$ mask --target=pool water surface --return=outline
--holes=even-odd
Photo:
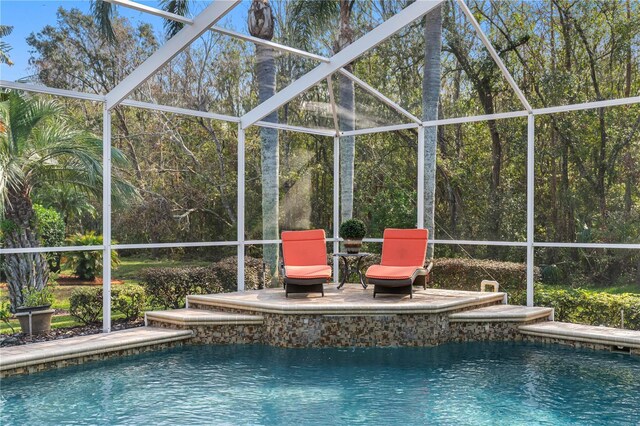
[[[573,425],[577,424],[640,425],[640,357],[626,355],[520,343],[464,343],[422,348],[321,349],[283,349],[264,346],[190,346],[5,379],[1,381],[0,425],[120,424],[313,425],[353,424],[382,425],[396,424],[409,425]]]

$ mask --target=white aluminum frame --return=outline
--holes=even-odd
[[[443,0],[424,0],[415,2],[331,58],[325,57],[214,26],[216,22],[237,4],[240,0],[216,0],[194,19],[187,18],[127,0],[105,0],[112,3],[184,23],[185,27],[106,95],[92,94],[25,83],[0,80],[0,87],[103,103],[103,244],[90,246],[39,247],[32,248],[10,249],[0,248],[0,254],[88,251],[103,251],[103,307],[104,311],[103,330],[108,333],[111,328],[110,284],[111,278],[110,251],[118,250],[187,247],[237,247],[238,290],[244,290],[244,255],[246,245],[279,244],[281,240],[245,240],[245,129],[251,125],[332,137],[334,145],[333,222],[332,237],[326,240],[332,243],[334,251],[339,251],[339,149],[341,136],[351,136],[418,128],[417,227],[424,227],[424,127],[523,117],[527,117],[527,241],[489,241],[433,239],[432,243],[439,245],[464,245],[522,247],[527,249],[527,305],[532,307],[534,300],[533,277],[535,248],[640,249],[640,244],[618,243],[571,243],[535,241],[534,224],[535,202],[535,116],[640,103],[640,96],[541,108],[532,108],[463,0],[456,0],[526,110],[483,115],[433,120],[423,122],[371,86],[347,71],[343,67],[423,15]],[[111,244],[111,109],[118,104],[133,107],[236,123],[238,127],[237,228],[237,241],[178,242],[142,244]],[[137,87],[199,36],[207,30],[320,61],[320,65],[262,104],[240,117],[125,99]],[[410,123],[340,132],[331,76],[337,72],[343,74],[384,103],[410,119]],[[333,131],[259,121],[259,120],[323,79],[327,80],[335,128]],[[338,261],[334,258],[334,280],[339,278]],[[365,238],[365,242],[382,243],[382,238]]]

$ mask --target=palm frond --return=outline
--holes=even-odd
[[[113,9],[112,4],[102,0],[92,0],[90,8],[94,20],[100,31],[107,41],[114,44],[117,44],[117,39],[112,25]]]
[[[189,11],[190,0],[160,0],[160,7],[164,10],[168,12],[186,17],[188,15]],[[184,24],[176,21],[170,20],[164,20],[164,27],[166,32],[169,37],[173,36],[183,28]]]
[[[29,193],[34,189],[46,186],[63,186],[100,199],[102,193],[103,177],[103,160],[102,140],[91,133],[73,128],[57,102],[29,97],[14,91],[0,93],[0,121],[4,128],[0,134],[0,214],[4,214],[6,205],[9,201],[9,191],[23,190]],[[137,190],[115,172],[112,178],[114,200],[122,200],[138,196]],[[126,156],[116,148],[112,148],[111,153],[113,169],[129,165]]]
[[[14,27],[13,26],[5,25],[0,25],[0,37],[5,37],[9,35],[10,35],[13,30]]]
[[[293,26],[288,32],[289,37],[295,37],[295,43],[308,49],[313,42],[318,39],[320,35],[325,33],[327,28],[331,28],[333,23],[337,23],[339,15],[339,2],[335,0],[318,1],[298,0],[294,0],[287,4],[287,12],[289,19]]]

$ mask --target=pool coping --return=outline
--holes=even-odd
[[[0,374],[20,368],[95,355],[143,347],[153,346],[162,344],[190,339],[194,333],[190,330],[176,330],[154,327],[138,327],[130,329],[108,333],[95,334],[65,339],[61,339],[5,348],[0,348]]]
[[[475,292],[432,289],[415,291],[413,299],[403,300],[394,295],[385,299],[380,298],[365,302],[358,300],[353,301],[342,299],[333,303],[320,299],[300,299],[294,298],[284,299],[284,289],[267,289],[275,297],[282,293],[282,299],[261,301],[251,300],[246,300],[247,296],[251,296],[267,290],[248,291],[243,294],[244,300],[236,298],[237,293],[230,293],[207,295],[187,295],[187,306],[191,303],[223,308],[277,314],[304,315],[365,315],[398,314],[434,314],[458,310],[489,303],[504,302],[507,293],[495,292]],[[433,302],[426,299],[432,295],[443,297],[456,297],[455,301]],[[330,299],[335,293],[325,291],[326,298]],[[366,290],[360,289],[360,293],[368,294]]]

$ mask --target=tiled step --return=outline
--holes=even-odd
[[[8,370],[32,365],[101,354],[135,348],[189,339],[194,334],[189,330],[179,330],[151,327],[139,327],[115,332],[74,337],[0,349],[0,371]]]
[[[151,311],[146,313],[145,317],[148,322],[149,320],[183,326],[208,325],[232,325],[263,324],[263,317],[259,315],[236,314],[234,313],[197,309],[186,308],[184,309],[179,309],[163,311]]]
[[[596,326],[559,322],[547,322],[538,324],[520,326],[519,330],[522,334],[543,337],[607,345],[635,348],[640,348],[640,331],[629,330],[606,327]]]
[[[546,318],[553,319],[553,308],[519,306],[500,304],[451,314],[449,318],[451,322],[526,322],[538,319]]]

